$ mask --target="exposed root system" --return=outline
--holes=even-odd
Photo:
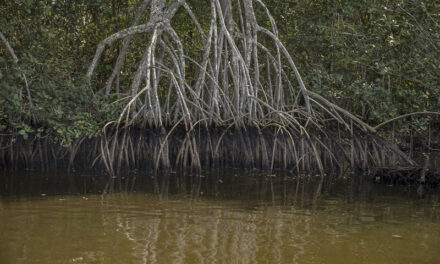
[[[167,129],[162,128],[149,130],[135,128],[119,129],[107,129],[101,138],[89,139],[79,139],[68,147],[62,147],[48,139],[29,139],[1,137],[0,166],[4,168],[34,170],[67,169],[71,170],[76,169],[93,168],[107,171],[111,176],[117,176],[118,172],[137,169],[166,172],[181,170],[200,175],[201,169],[216,169],[235,168],[264,170],[270,174],[277,170],[290,171],[296,174],[325,174],[329,172],[344,171],[348,168],[365,171],[383,167],[396,168],[415,165],[393,145],[376,135],[372,134],[342,136],[337,133],[324,133],[318,130],[311,133],[302,133],[275,126],[263,128],[257,127],[249,127],[240,130],[232,127],[212,127],[196,126],[188,133],[183,126]]]
[[[67,147],[62,147],[48,139],[31,138],[25,141],[21,138],[4,136],[0,138],[0,166],[4,168],[39,169],[46,170],[60,168],[75,169],[92,167],[105,170],[113,180],[118,177],[120,171],[139,169],[153,171],[155,176],[160,171],[167,175],[177,170],[200,176],[202,169],[242,168],[263,170],[270,176],[278,170],[290,171],[296,174],[319,174],[322,180],[328,172],[344,172],[349,169],[366,171],[384,168],[414,167],[415,163],[396,147],[375,134],[375,129],[354,115],[317,94],[307,89],[291,56],[279,38],[276,23],[262,0],[242,0],[238,1],[210,0],[210,11],[202,15],[204,21],[209,21],[209,30],[205,32],[186,0],[144,0],[132,26],[110,35],[99,44],[86,76],[92,83],[95,70],[106,47],[119,40],[124,41],[111,75],[102,91],[107,94],[118,93],[125,107],[116,120],[106,125],[100,138],[80,138]],[[181,35],[172,26],[172,20],[178,9],[188,16],[197,29],[194,38],[198,38],[202,49],[199,55],[189,56],[184,48]],[[123,86],[115,82],[124,66],[125,59],[130,52],[132,38],[140,33],[146,37],[145,49],[129,84],[125,83],[122,90],[112,88]],[[148,17],[147,22],[143,22],[142,17]]]

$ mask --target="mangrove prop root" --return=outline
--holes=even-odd
[[[200,176],[202,169],[230,168],[261,169],[271,174],[280,168],[298,174],[317,174],[325,178],[326,172],[345,169],[343,164],[350,164],[353,169],[411,166],[415,164],[395,147],[374,134],[375,129],[347,111],[306,88],[298,69],[279,37],[275,21],[262,0],[209,0],[210,12],[205,12],[204,21],[209,21],[209,28],[206,32],[199,23],[199,19],[185,0],[144,0],[131,26],[106,37],[97,47],[96,52],[85,76],[91,81],[105,48],[118,40],[123,40],[122,47],[118,55],[112,72],[103,90],[108,94],[119,91],[119,84],[113,89],[114,80],[124,68],[125,57],[130,54],[134,35],[143,34],[146,40],[140,43],[143,53],[125,93],[124,106],[117,120],[105,126],[100,138],[81,138],[68,148],[59,146],[54,142],[41,142],[40,138],[25,139],[12,137],[2,137],[0,149],[0,166],[6,168],[44,169],[93,167],[106,171],[111,177],[105,191],[112,191],[121,170],[143,169],[152,170],[155,176],[159,171],[168,172],[180,170]],[[202,47],[199,55],[191,55],[185,51],[182,34],[172,27],[173,17],[180,8],[192,20],[197,30],[194,37],[200,40]],[[155,184],[155,189],[158,193],[166,187]],[[344,128],[333,134],[335,126]],[[149,17],[145,23],[141,25],[142,17]],[[297,181],[296,192],[301,187]]]
[[[295,174],[317,174],[323,176],[330,172],[335,172],[343,170],[342,164],[352,164],[352,169],[369,170],[386,167],[390,168],[415,167],[402,152],[396,150],[394,145],[388,143],[377,135],[361,133],[348,134],[340,140],[337,133],[328,132],[324,134],[320,131],[310,131],[307,135],[288,128],[275,125],[264,128],[249,126],[244,130],[227,127],[206,127],[200,123],[188,133],[184,125],[167,128],[148,129],[138,128],[110,128],[99,138],[80,138],[71,147],[63,147],[49,140],[31,137],[25,141],[21,136],[17,138],[0,136],[0,168],[11,169],[46,170],[53,169],[82,169],[93,168],[108,172],[112,178],[118,178],[118,172],[137,169],[165,173],[176,171],[185,171],[200,176],[202,169],[225,169],[230,168],[257,169],[266,171],[269,175],[279,170],[289,171]],[[353,140],[345,140],[351,136]]]
[[[132,25],[105,38],[97,47],[95,55],[86,74],[87,78],[91,80],[105,48],[118,40],[123,40],[123,46],[118,56],[111,74],[104,88],[106,94],[112,93],[113,80],[124,67],[125,58],[130,52],[130,44],[134,35],[143,34],[149,40],[145,42],[142,57],[133,76],[124,107],[117,122],[126,126],[143,124],[145,128],[173,127],[179,119],[184,124],[188,133],[196,122],[202,122],[206,125],[228,126],[232,124],[236,129],[242,129],[251,124],[261,127],[273,125],[274,121],[281,127],[306,132],[313,125],[317,130],[323,127],[322,121],[331,118],[335,121],[344,124],[347,130],[353,129],[346,125],[353,121],[357,127],[367,132],[375,132],[374,128],[365,123],[354,115],[307,89],[291,56],[280,39],[276,23],[270,12],[262,0],[210,0],[207,7],[211,11],[196,15],[186,0],[144,0],[141,4]],[[200,55],[189,55],[184,47],[182,33],[176,31],[172,24],[174,16],[180,8],[195,25],[195,37],[201,41],[202,49]],[[188,151],[196,153],[195,142],[187,141]],[[198,20],[209,21],[209,30],[204,30]],[[149,17],[145,24],[139,24],[143,17]],[[271,162],[262,156],[269,168]],[[264,140],[258,145],[264,149],[265,145]],[[296,78],[296,84],[289,79]]]

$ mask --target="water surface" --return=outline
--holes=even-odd
[[[22,195],[4,196],[0,201],[0,264],[14,263],[434,263],[440,263],[440,211],[438,195],[435,191],[423,199],[419,199],[399,188],[370,185],[360,186],[334,186],[313,202],[303,194],[303,198],[280,194],[283,186],[275,186],[274,201],[271,195],[261,195],[261,187],[249,186],[248,195],[235,191],[223,195],[209,196],[203,195],[195,199],[179,194],[170,194],[166,200],[147,192],[118,193],[104,196],[99,194],[41,195]],[[220,191],[243,189],[242,185],[237,184],[232,186],[223,186]]]

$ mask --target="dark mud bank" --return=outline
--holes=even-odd
[[[146,129],[132,128],[108,130],[99,137],[93,138],[79,138],[68,146],[61,146],[50,137],[38,138],[31,135],[26,141],[22,137],[0,136],[0,168],[7,170],[36,170],[40,171],[59,170],[71,171],[89,169],[105,172],[116,178],[121,172],[137,170],[151,171],[155,174],[159,173],[187,172],[198,176],[204,170],[237,168],[248,170],[263,170],[269,175],[279,171],[288,172],[294,175],[314,175],[318,174],[322,177],[330,173],[344,174],[348,171],[360,172],[365,175],[379,176],[378,180],[385,183],[406,184],[415,184],[419,181],[423,166],[410,159],[394,145],[376,134],[361,133],[345,134],[338,132],[309,131],[308,133],[292,130],[284,130],[272,128],[249,127],[245,129],[237,129],[229,127],[208,127],[200,126],[189,131],[183,127],[174,127],[166,129]],[[430,167],[424,171],[426,182],[435,185],[440,181],[439,171]]]

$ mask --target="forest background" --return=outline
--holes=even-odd
[[[440,3],[434,0],[422,1],[377,1],[373,0],[353,1],[287,1],[265,0],[266,4],[277,22],[280,38],[294,59],[308,89],[321,95],[338,105],[350,111],[373,126],[400,115],[413,112],[440,111]],[[0,44],[0,134],[28,138],[29,134],[39,137],[50,137],[63,146],[68,146],[77,138],[99,136],[105,124],[118,118],[124,106],[120,100],[128,94],[130,81],[145,48],[145,36],[134,36],[131,45],[131,52],[127,55],[125,65],[118,77],[116,87],[109,91],[104,88],[122,45],[122,41],[108,47],[105,51],[92,81],[88,81],[85,76],[99,42],[113,33],[130,26],[142,1],[136,0],[107,0],[85,1],[51,0],[36,1],[29,0],[3,1],[0,5],[0,31],[18,56],[15,61],[5,46]],[[403,147],[407,146],[412,136],[425,145],[429,134],[438,134],[439,118],[422,115],[401,119],[381,128],[381,134]],[[194,36],[197,29],[185,10],[179,10],[172,22],[173,27],[182,39],[186,53],[191,56],[201,56],[202,46],[200,39]],[[202,29],[209,30],[209,16],[203,18],[210,8],[209,1],[187,0],[193,11],[199,17]],[[188,65],[187,76],[196,78],[197,69]]]

